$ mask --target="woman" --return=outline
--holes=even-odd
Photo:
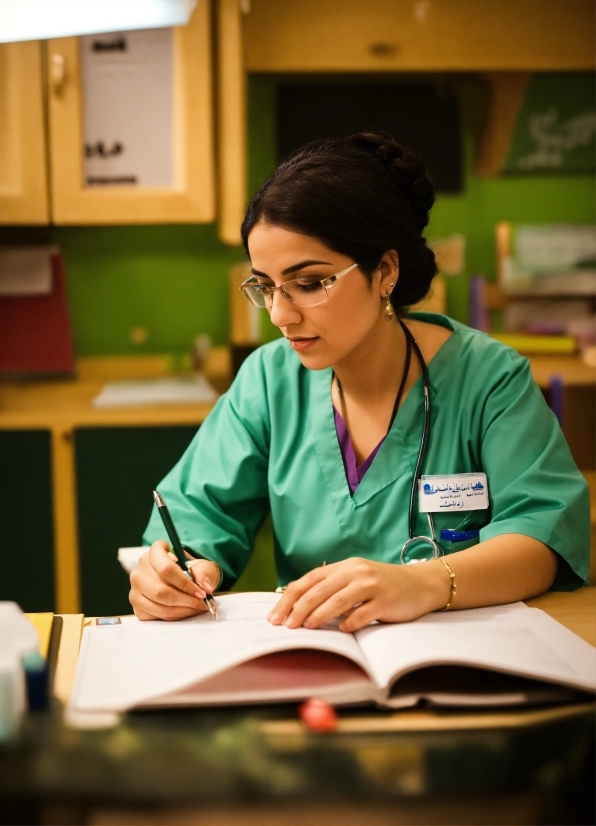
[[[586,582],[588,567],[588,493],[558,426],[531,377],[528,362],[511,349],[442,315],[405,312],[427,294],[436,271],[434,257],[422,236],[435,195],[422,162],[382,132],[311,143],[281,165],[250,202],[241,232],[254,274],[243,286],[248,298],[266,309],[284,337],[256,351],[244,364],[229,392],[219,401],[178,464],[160,485],[183,542],[203,559],[193,565],[191,582],[168,555],[159,516],[153,512],[144,540],[153,545],[131,577],[131,602],[139,619],[177,619],[205,611],[203,597],[218,587],[229,588],[249,561],[255,533],[271,511],[279,582],[288,586],[268,619],[274,624],[315,628],[340,615],[342,630],[353,631],[372,621],[409,621],[431,611],[499,604],[528,598],[552,588],[573,590]],[[401,551],[410,536],[429,536],[430,524],[411,493],[419,472],[455,480],[455,474],[486,474],[488,501],[481,509],[460,509],[454,498],[433,517],[437,537],[444,529],[480,530],[475,545],[413,566],[399,563],[430,555],[430,545],[418,542]],[[430,431],[424,451],[426,365],[429,385]]]

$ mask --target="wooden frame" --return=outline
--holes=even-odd
[[[246,69],[251,72],[341,72],[440,71],[546,71],[589,70],[594,67],[594,5],[592,0],[492,0],[486,3],[475,0],[417,0],[368,0],[302,0],[298,2],[281,2],[277,0],[252,0],[252,9],[246,20]]]
[[[488,118],[482,133],[478,140],[475,165],[477,174],[489,177],[498,175],[505,164],[506,158],[530,77],[529,73],[502,72],[485,74],[484,78],[489,87],[490,92]]]
[[[240,229],[247,198],[247,124],[246,75],[244,65],[242,27],[242,13],[238,0],[218,0],[217,7],[217,101],[218,123],[218,174],[219,190],[218,231],[220,240],[229,245],[237,245],[241,243]]]
[[[49,213],[46,159],[46,144],[43,107],[42,58],[41,44],[36,41],[8,43],[0,46],[0,224],[48,224]]]
[[[174,185],[173,189],[123,188],[110,187],[100,190],[85,188],[83,181],[83,141],[79,38],[62,38],[49,41],[48,58],[52,201],[52,219],[57,224],[208,223],[215,219],[215,198],[212,102],[210,0],[200,0],[188,26],[175,28],[174,151]]]

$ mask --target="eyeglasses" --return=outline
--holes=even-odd
[[[272,308],[274,292],[279,291],[283,297],[298,307],[306,307],[315,306],[323,303],[329,299],[331,289],[338,280],[356,268],[358,264],[354,263],[339,272],[324,279],[305,276],[289,280],[278,286],[262,283],[257,276],[253,276],[242,283],[239,288],[252,304],[260,308]]]

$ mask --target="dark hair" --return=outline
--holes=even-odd
[[[243,244],[248,253],[248,235],[260,220],[317,238],[332,250],[351,257],[369,279],[387,250],[396,249],[399,259],[399,278],[390,300],[398,312],[420,301],[427,293],[437,269],[433,252],[427,246],[422,233],[428,222],[430,209],[435,199],[434,189],[424,165],[420,158],[382,131],[369,131],[346,137],[312,141],[285,160],[259,189],[249,203],[241,230]]]

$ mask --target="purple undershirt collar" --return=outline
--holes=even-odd
[[[347,480],[351,495],[353,495],[360,482],[371,465],[386,437],[384,437],[365,460],[358,466],[356,462],[356,458],[349,432],[343,419],[340,413],[334,407],[334,418],[336,431],[345,469]]]

